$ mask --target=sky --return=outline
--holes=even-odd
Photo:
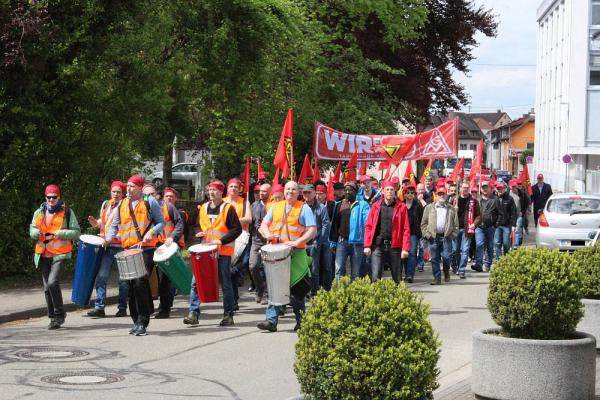
[[[500,108],[514,118],[526,113],[534,107],[535,95],[536,31],[537,33],[536,12],[542,0],[473,0],[476,6],[482,6],[493,11],[499,24],[496,38],[488,38],[481,34],[477,36],[479,45],[473,52],[475,58],[469,65],[471,72],[467,75],[458,72],[454,74],[456,80],[464,85],[471,102],[460,111],[467,112],[494,112]]]

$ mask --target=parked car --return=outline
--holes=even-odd
[[[576,250],[586,246],[594,237],[600,227],[600,195],[592,194],[563,193],[551,195],[542,213],[538,219],[538,225],[536,233],[536,242],[538,247],[566,250]]]
[[[172,177],[174,181],[191,181],[194,186],[197,179],[197,163],[179,163],[172,166]],[[163,171],[157,171],[151,175],[150,180],[153,184],[157,186],[161,186],[163,182]]]

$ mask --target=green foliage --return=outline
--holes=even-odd
[[[312,301],[312,305],[304,317],[296,346],[296,360],[294,368],[302,389],[309,399],[353,400],[398,399],[433,399],[432,391],[437,387],[436,379],[438,372],[436,365],[439,358],[439,342],[429,322],[429,306],[423,303],[422,297],[407,290],[404,285],[396,285],[392,280],[380,280],[373,284],[367,278],[352,282],[345,276],[338,287],[329,292],[321,291]]]
[[[532,156],[534,156],[534,149],[528,149],[519,154],[519,163],[522,165],[526,165],[527,163],[527,157]]]
[[[576,267],[580,269],[582,282],[582,298],[600,300],[600,244],[596,244],[595,246],[590,246],[574,252],[571,257],[572,267]]]
[[[580,269],[573,267],[569,254],[543,249],[522,248],[511,252],[500,259],[491,273],[488,297],[488,307],[493,319],[510,337],[537,339],[563,339],[569,337],[584,314],[580,300],[582,282]]]

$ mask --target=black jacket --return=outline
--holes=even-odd
[[[410,228],[411,235],[416,235],[418,239],[422,237],[421,226],[421,222],[423,214],[423,208],[419,201],[415,199],[412,204],[411,208],[407,208]]]
[[[488,199],[480,198],[480,204],[481,220],[480,227],[484,228],[495,227],[497,223],[499,216],[499,203],[497,197],[492,197]]]
[[[533,211],[535,215],[536,215],[543,210],[550,196],[553,194],[551,186],[548,184],[544,183],[541,192],[537,184],[534,184],[532,188],[532,193]]]
[[[503,195],[497,198],[498,208],[498,218],[495,226],[516,226],[516,221],[518,216],[516,206],[513,199],[507,190]]]

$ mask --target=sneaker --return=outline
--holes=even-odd
[[[117,313],[113,316],[118,317],[126,317],[127,315],[127,313],[125,309],[119,309]]]
[[[285,316],[286,311],[287,307],[288,306],[285,305],[278,307],[277,312],[279,317]]]
[[[90,317],[100,318],[104,318],[105,316],[105,311],[102,309],[94,309],[89,311],[88,311],[87,315]]]
[[[488,272],[492,269],[491,268],[490,266],[486,266],[485,269],[486,272]]]
[[[443,284],[441,282],[441,278],[437,278],[439,279],[436,279],[431,282],[430,281],[430,285],[439,285]]]
[[[423,272],[424,271],[424,267],[418,267],[418,269],[416,269],[420,272]]]
[[[258,294],[256,294],[255,297],[255,302],[259,304],[263,301],[262,300],[263,296]]]
[[[240,309],[239,304],[237,303],[235,303],[233,309],[235,311],[239,311]]]
[[[65,322],[66,315],[62,317],[59,317],[55,318],[55,322],[57,323],[60,328]]]
[[[260,304],[263,305],[268,305],[268,299],[265,297],[263,297]]]
[[[463,272],[459,274],[461,280],[462,279],[466,279],[466,274]]]
[[[450,271],[444,271],[444,280],[445,282],[449,282],[450,280]]]
[[[155,315],[154,319],[168,319],[170,316],[170,312],[161,310]]]
[[[234,325],[234,323],[233,316],[230,314],[225,314],[223,318],[219,324],[219,326],[230,326]]]
[[[405,281],[407,283],[413,283],[413,278],[406,278]]]
[[[277,326],[270,321],[268,320],[264,320],[266,321],[261,321],[261,322],[257,324],[257,328],[261,330],[266,330],[272,332],[276,332],[277,330]]]
[[[136,330],[137,332],[138,326],[137,324],[134,324],[134,327],[130,329],[128,333],[131,335],[135,334]]]
[[[254,287],[256,286],[252,285],[248,288],[248,292],[254,292],[256,288]]]
[[[301,322],[297,322],[293,329],[294,332],[298,332],[296,331],[300,330],[301,326]]]
[[[146,327],[143,325],[138,325],[137,328],[134,333],[136,337],[137,336],[147,336],[147,334]]]
[[[472,264],[471,269],[477,272],[483,272],[483,270],[480,266],[474,265],[473,266]]]
[[[183,320],[183,323],[189,325],[198,325],[199,323],[198,313],[194,312],[190,312]]]
[[[51,320],[48,326],[48,330],[55,330],[60,328],[61,326],[57,321],[56,319],[51,319]]]

